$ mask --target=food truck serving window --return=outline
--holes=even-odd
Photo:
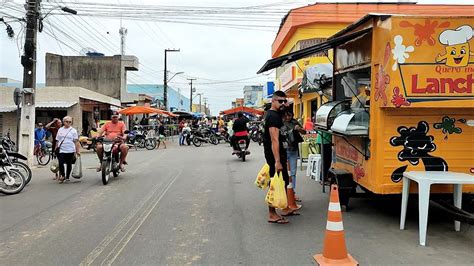
[[[362,66],[370,64],[371,60],[372,42],[372,32],[368,32],[349,41],[345,43],[338,46],[335,50],[335,64],[334,68],[336,72],[344,72],[345,70],[353,68],[358,66]]]

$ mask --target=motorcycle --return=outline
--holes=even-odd
[[[250,150],[249,152],[246,148],[246,141],[243,139],[242,139],[238,141],[237,145],[236,145],[238,149],[237,152],[233,153],[239,158],[241,158],[245,163],[246,157],[246,156],[250,154]]]
[[[254,124],[250,127],[249,134],[251,140],[255,142],[258,142],[260,146],[261,145],[263,141],[263,126],[260,122],[260,124]]]
[[[27,184],[31,181],[32,176],[32,172],[30,168],[27,164],[20,161],[18,160],[25,160],[26,162],[27,158],[26,157],[20,154],[15,152],[16,146],[15,148],[15,143],[10,140],[9,136],[6,137],[8,138],[1,138],[2,148],[6,151],[7,155],[7,159],[11,165],[19,171],[25,178],[26,185]]]
[[[219,143],[221,139],[222,140],[223,140],[228,143],[231,143],[230,136],[228,132],[227,127],[223,127],[221,131],[216,133],[216,135]]]
[[[7,152],[3,147],[0,147],[0,192],[9,195],[16,194],[22,191],[26,184],[25,178],[21,172],[12,164]]]
[[[218,140],[216,135],[210,128],[206,127],[199,127],[194,133],[192,139],[193,144],[197,147],[201,146],[203,142],[206,143],[210,143],[216,145],[218,144]]]
[[[127,144],[129,144],[139,148],[143,148],[147,147],[146,142],[147,138],[144,136],[146,136],[143,132],[139,131],[137,127],[134,127],[134,129],[130,131],[126,131],[125,133],[127,134]]]
[[[109,181],[110,174],[117,178],[120,173],[120,152],[119,145],[121,141],[115,140],[107,140],[101,137],[97,139],[97,142],[101,142],[103,147],[103,159],[101,165],[101,173],[103,185],[107,185]]]

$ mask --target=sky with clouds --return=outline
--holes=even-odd
[[[184,96],[189,97],[189,87],[187,78],[194,77],[195,88],[206,97],[213,114],[231,107],[231,102],[237,97],[243,97],[243,86],[263,84],[274,79],[274,72],[256,76],[256,72],[270,57],[271,45],[276,35],[281,20],[289,9],[314,3],[316,1],[298,0],[293,1],[269,0],[225,0],[169,0],[165,1],[141,0],[69,0],[65,1],[53,0],[43,0],[43,7],[49,8],[59,5],[82,8],[82,14],[91,14],[91,16],[51,15],[44,22],[45,30],[38,34],[38,61],[37,78],[38,82],[45,82],[44,60],[46,52],[68,55],[79,55],[81,50],[92,48],[107,55],[120,54],[120,38],[119,33],[120,23],[127,28],[126,53],[137,56],[140,61],[140,71],[129,74],[128,82],[134,84],[163,84],[164,48],[180,48],[180,53],[168,53],[168,69],[173,72],[185,72],[172,79],[170,85],[175,88],[180,88]],[[22,67],[20,63],[21,49],[24,35],[19,23],[10,23],[17,34],[13,40],[7,37],[4,25],[0,25],[0,76],[22,80]],[[124,16],[121,22],[116,13],[111,11],[119,5],[123,7],[137,5],[157,5],[173,9],[181,6],[190,13],[178,17],[176,14],[163,18],[146,14],[136,14],[129,19],[125,18],[129,12],[123,11]],[[0,0],[0,17],[7,15],[19,16],[24,0]],[[469,0],[421,0],[417,3],[462,4],[471,4]],[[229,19],[218,14],[223,8],[228,12],[232,7],[240,10]],[[108,3],[112,5],[106,11],[102,5],[94,6],[101,3]],[[216,15],[200,15],[201,12],[216,12]],[[87,7],[76,5],[79,3],[90,3]],[[247,15],[241,11],[245,6],[248,11]],[[197,7],[207,7],[204,11]],[[205,19],[214,16],[211,20]]]

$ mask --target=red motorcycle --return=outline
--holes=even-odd
[[[104,185],[107,185],[109,181],[109,177],[111,172],[115,178],[120,174],[120,150],[119,148],[121,143],[123,143],[122,139],[111,140],[107,140],[101,137],[97,139],[97,142],[101,142],[103,147],[103,158],[101,166],[102,181]]]

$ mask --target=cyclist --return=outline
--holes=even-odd
[[[125,144],[126,136],[125,132],[126,128],[124,123],[121,121],[119,121],[119,114],[116,112],[114,112],[111,117],[111,121],[105,123],[98,131],[96,136],[104,136],[105,139],[110,140],[115,140],[119,142],[120,158],[120,168],[123,173],[125,170],[124,165],[126,165],[126,157],[128,153],[129,147]],[[102,143],[97,143],[96,149],[98,157],[101,164],[103,157],[103,147]],[[98,173],[101,169],[100,165],[97,169]]]
[[[46,135],[46,131],[43,126],[43,123],[38,123],[37,126],[34,131],[34,143],[36,148],[38,144],[39,145],[42,150],[45,146]]]

